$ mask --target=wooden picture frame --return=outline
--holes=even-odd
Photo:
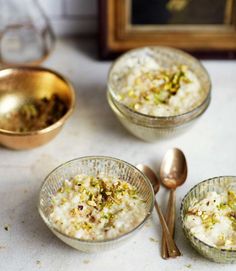
[[[103,59],[110,58],[127,50],[137,47],[157,45],[174,47],[182,49],[194,54],[206,55],[211,57],[211,55],[216,56],[227,55],[231,52],[231,56],[235,57],[236,47],[236,0],[226,0],[225,16],[224,23],[220,24],[192,25],[149,25],[137,25],[131,24],[131,6],[132,0],[99,0],[99,23],[100,31],[99,35],[100,43],[100,55]]]

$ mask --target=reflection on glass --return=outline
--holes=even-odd
[[[0,0],[0,64],[24,64],[28,63],[33,64],[40,63],[50,52],[54,43],[54,35],[50,26],[47,18],[36,0]]]

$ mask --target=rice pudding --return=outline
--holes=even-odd
[[[131,230],[139,224],[145,217],[146,212],[145,207],[145,201],[138,195],[136,187],[125,181],[113,178],[101,176],[96,177],[84,175],[78,175],[69,180],[65,180],[62,186],[51,199],[51,205],[52,211],[49,218],[54,227],[67,235],[84,240],[101,240],[115,238]]]
[[[189,229],[192,234],[200,240],[209,245],[215,247],[223,249],[230,249],[228,250],[236,249],[236,193],[233,191],[225,191],[224,193],[208,192],[205,198],[199,201],[194,203],[187,211],[184,221],[185,226]]]
[[[201,87],[200,81],[191,69],[186,65],[173,65],[169,67],[162,66],[151,56],[143,54],[145,55],[138,55],[127,58],[121,63],[113,74],[113,81],[116,81],[117,92],[116,92],[117,100],[135,111],[146,115],[155,116],[176,116],[191,111],[202,103],[206,97],[206,93]]]

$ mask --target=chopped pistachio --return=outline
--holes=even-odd
[[[96,230],[105,238],[108,234],[114,234],[114,231],[109,231],[116,228],[116,219],[121,220],[127,211],[130,215],[131,220],[125,222],[125,228],[131,227],[131,222],[135,220],[137,224],[142,218],[143,220],[145,212],[143,199],[139,196],[135,187],[124,181],[106,177],[98,177],[79,175],[69,181],[65,181],[61,188],[58,191],[56,195],[52,197],[51,201],[52,205],[50,218],[57,227],[71,236],[82,235],[84,239],[97,238]],[[121,234],[120,230],[116,229],[117,234]],[[61,215],[64,215],[66,219],[62,219]],[[132,204],[127,203],[132,202]]]
[[[67,202],[67,198],[63,197],[61,200],[61,205],[62,205]]]
[[[222,202],[218,205],[217,206],[219,210],[225,210],[228,206],[226,203]]]
[[[155,69],[150,69],[146,66],[144,70],[138,68],[133,72],[129,68],[129,72],[125,75],[119,88],[118,100],[136,111],[150,115],[159,116],[171,115],[175,115],[180,113],[184,113],[190,110],[194,107],[192,97],[195,101],[198,94],[199,98],[196,102],[196,106],[201,103],[205,95],[204,91],[201,90],[200,82],[195,74],[189,69],[187,65],[174,65],[170,67],[158,67]],[[172,99],[173,96],[177,96],[177,98]],[[183,92],[187,92],[185,96]],[[185,101],[189,99],[189,103]],[[154,94],[160,95],[159,97]]]
[[[228,193],[228,200],[227,204],[232,208],[236,210],[236,193],[233,191],[229,190]]]
[[[96,205],[95,201],[90,200],[86,202],[88,203],[87,204],[91,206],[97,206],[97,203]]]
[[[204,198],[199,201],[194,202],[189,208],[186,213],[185,222],[186,227],[199,239],[208,244],[219,248],[228,249],[236,249],[236,212],[235,208],[236,200],[236,192],[229,190],[230,191],[226,191],[219,194],[215,192],[208,192]]]
[[[225,239],[225,235],[224,234],[220,234],[217,241],[216,245],[220,247],[220,246],[224,246],[226,241]]]
[[[137,102],[134,106],[134,110],[135,108],[136,110],[140,108],[140,104],[138,103]]]
[[[134,96],[134,90],[130,90],[128,93],[129,98],[130,97]]]
[[[70,214],[71,216],[75,216],[77,214],[78,210],[77,208],[73,208],[72,210],[71,208]]]
[[[64,191],[64,187],[61,187],[58,189],[58,193],[63,193]]]
[[[216,214],[215,213],[208,215],[206,215],[205,213],[201,215],[201,217],[203,224],[204,225],[206,229],[210,228],[214,225],[219,222],[219,221]]]

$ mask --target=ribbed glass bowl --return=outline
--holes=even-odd
[[[98,252],[109,249],[121,244],[129,238],[141,228],[152,212],[154,203],[154,193],[150,182],[144,174],[135,167],[124,161],[111,157],[95,156],[84,157],[72,160],[61,165],[52,171],[46,178],[40,191],[38,209],[43,220],[52,232],[65,243],[74,248],[86,252]],[[53,226],[49,219],[51,202],[51,197],[56,194],[58,190],[66,179],[69,179],[79,174],[84,174],[90,176],[108,176],[121,179],[135,186],[139,194],[145,201],[146,205],[145,212],[146,212],[145,217],[136,227],[120,236],[112,239],[100,240],[97,241],[93,240],[89,241],[71,237],[61,232]]]
[[[124,126],[134,135],[146,141],[156,141],[164,137],[174,136],[185,131],[198,117],[204,113],[210,103],[211,91],[211,82],[208,74],[206,70],[198,60],[190,55],[180,50],[166,47],[157,47],[146,47],[132,50],[124,54],[114,62],[109,72],[107,85],[108,89],[107,97],[110,107]],[[130,108],[121,102],[120,102],[118,97],[119,93],[119,85],[117,77],[121,68],[128,60],[134,57],[143,56],[145,55],[150,56],[162,67],[167,68],[176,65],[187,65],[194,73],[197,77],[200,83],[202,89],[205,94],[203,101],[195,108],[188,112],[178,115],[165,117],[165,116],[158,117],[142,114]]]
[[[230,250],[217,248],[209,245],[200,240],[193,235],[187,227],[186,229],[184,222],[186,213],[189,207],[192,206],[193,202],[197,200],[198,201],[204,198],[209,191],[214,191],[218,193],[225,192],[227,190],[231,190],[236,191],[236,176],[223,176],[219,177],[215,177],[204,181],[200,183],[195,186],[187,193],[182,202],[180,211],[182,227],[184,231],[185,235],[190,242],[193,247],[202,255],[212,261],[220,263],[232,263],[236,262],[236,250]]]

